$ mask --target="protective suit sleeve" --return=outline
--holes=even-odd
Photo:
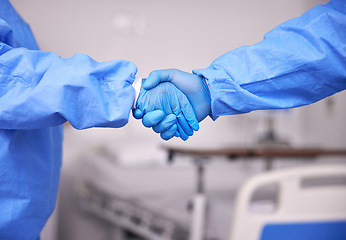
[[[67,121],[78,130],[93,127],[121,127],[127,123],[129,115],[134,99],[134,90],[131,84],[134,80],[137,69],[133,63],[122,60],[109,61],[98,63],[86,55],[78,54],[70,58],[62,58],[54,53],[36,50],[29,50],[25,48],[14,48],[15,41],[11,35],[11,30],[8,24],[0,18],[0,129],[33,129],[59,125]]]
[[[229,52],[216,59],[208,68],[193,70],[194,73],[207,79],[211,94],[212,114],[213,120],[222,115],[240,114],[262,109],[278,109],[291,108],[309,104],[346,89],[346,1],[340,0],[333,0],[325,5],[318,5],[306,12],[301,16],[283,23],[264,36],[264,40],[252,46],[244,46]]]

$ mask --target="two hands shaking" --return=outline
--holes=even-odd
[[[211,113],[211,101],[209,88],[204,78],[194,74],[185,72],[175,69],[168,69],[166,70],[159,70],[151,72],[148,78],[143,79],[139,95],[133,111],[133,116],[137,119],[141,119],[144,126],[151,128],[157,133],[159,133],[162,139],[168,140],[175,136],[180,138],[185,141],[188,137],[193,135],[193,132],[199,130],[199,123]]]

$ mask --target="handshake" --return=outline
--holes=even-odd
[[[168,140],[175,136],[180,138],[185,141],[188,137],[193,135],[193,132],[199,130],[199,123],[211,113],[211,99],[208,85],[203,77],[193,74],[174,69],[160,70],[152,71],[147,79],[143,79],[138,98],[135,104],[135,109],[133,109],[133,116],[137,119],[141,119],[144,126],[151,128],[157,133],[159,133],[162,139]]]

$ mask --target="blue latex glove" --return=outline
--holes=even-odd
[[[154,132],[161,133],[161,137],[166,141],[175,135],[182,138],[183,140],[187,140],[189,136],[193,136],[193,130],[197,131],[199,128],[198,120],[197,120],[192,106],[186,96],[177,89],[173,84],[168,83],[164,83],[149,91],[143,89],[143,84],[136,104],[136,108],[133,112],[133,116],[137,119],[143,118],[143,125],[147,127],[153,127]],[[160,111],[156,111],[154,110],[162,110]]]
[[[165,140],[170,140],[173,136],[180,137],[180,132],[176,130],[178,125],[176,116],[174,114],[170,114],[166,115],[165,111],[159,110],[154,110],[144,115],[142,121],[144,126],[148,127],[152,127],[153,129],[156,133],[160,133],[161,138]],[[138,110],[137,108],[134,112],[134,116],[136,113],[135,114],[136,111],[138,115]],[[184,134],[183,133],[183,137],[186,136],[186,140],[189,137]]]
[[[205,79],[199,76],[189,73],[185,72],[175,69],[168,69],[166,70],[161,70],[153,71],[146,80],[143,84],[143,88],[146,90],[152,89],[160,83],[166,82],[170,82],[174,84],[178,89],[186,95],[190,102],[193,108],[198,121],[199,122],[201,121],[211,113],[211,101],[209,89]],[[191,118],[190,116],[186,116],[187,118]]]

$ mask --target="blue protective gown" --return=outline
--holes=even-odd
[[[68,120],[76,129],[95,127],[121,127],[127,123],[129,115],[134,99],[134,90],[132,86],[137,69],[135,65],[129,62],[120,60],[98,63],[87,56],[79,54],[68,59],[64,59],[53,53],[40,51],[28,26],[12,7],[8,0],[0,0],[0,239],[36,240],[55,205],[61,165],[63,130],[62,124]]]
[[[214,119],[222,115],[246,113],[254,110],[291,108],[309,104],[346,89],[346,0],[333,0],[324,5],[317,5],[299,17],[288,21],[280,25],[265,35],[264,40],[251,46],[244,46],[229,52],[216,59],[208,68],[195,70],[194,73],[207,79],[210,88],[212,109],[212,115]]]

